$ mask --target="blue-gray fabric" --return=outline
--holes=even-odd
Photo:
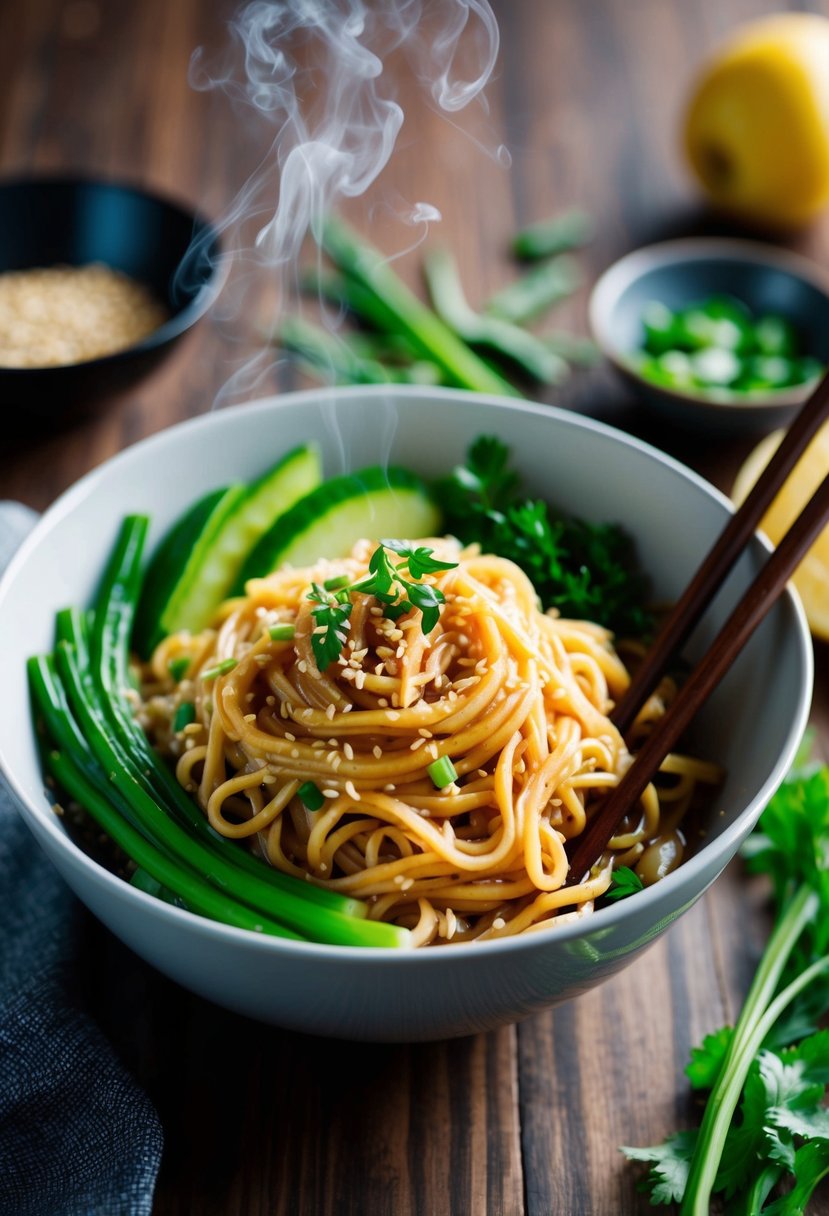
[[[13,801],[0,775],[0,1099],[0,1216],[149,1216],[162,1147],[162,1128],[150,1100],[126,1071],[93,1019],[83,1008],[73,980],[81,909],[15,810]],[[0,504],[0,571],[35,522],[36,514],[18,503]]]

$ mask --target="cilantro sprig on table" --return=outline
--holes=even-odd
[[[429,634],[436,627],[445,597],[438,587],[421,581],[426,575],[455,568],[457,563],[435,559],[432,549],[422,546],[413,548],[404,541],[388,539],[382,541],[370,557],[367,575],[352,583],[343,578],[334,578],[321,585],[314,582],[307,598],[318,605],[311,609],[316,625],[311,641],[317,666],[322,671],[338,658],[345,643],[352,606],[351,595],[356,593],[372,596],[381,604],[385,618],[394,620],[416,608],[421,612],[421,627],[424,634]],[[395,562],[390,553],[403,559]]]
[[[622,1149],[632,1159],[650,1166],[642,1185],[654,1205],[680,1203],[682,1216],[709,1216],[713,1194],[722,1194],[725,1212],[762,1216],[802,1216],[817,1184],[829,1171],[829,1031],[817,1027],[829,1009],[829,766],[796,770],[772,799],[743,849],[750,871],[768,874],[773,886],[775,925],[735,1028],[722,1027],[693,1050],[686,1072],[694,1090],[710,1091],[701,1128],[677,1133],[655,1147]]]
[[[464,464],[456,467],[449,476],[437,483],[437,494],[443,506],[446,529],[466,543],[478,542],[484,552],[491,552],[514,561],[531,579],[544,608],[555,607],[565,616],[596,621],[620,635],[639,638],[651,632],[652,620],[644,605],[647,583],[637,568],[632,540],[617,524],[595,524],[557,514],[545,501],[520,497],[518,476],[509,468],[509,449],[495,437],[481,436],[471,445]]]

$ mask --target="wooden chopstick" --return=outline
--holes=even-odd
[[[742,648],[773,605],[800,561],[829,520],[829,478],[828,474],[737,605],[663,718],[648,736],[619,784],[609,793],[576,842],[570,857],[570,884],[580,881],[604,851],[627,813],[639,798],[696,713],[712,692]],[[826,379],[820,388],[826,390]]]
[[[638,712],[671,660],[686,640],[731,569],[790,472],[814,435],[829,415],[829,371],[822,379],[801,409],[766,468],[737,512],[733,515],[672,611],[612,715],[613,721],[623,735],[628,732]]]

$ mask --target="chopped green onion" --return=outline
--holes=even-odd
[[[427,769],[427,773],[434,784],[437,788],[441,789],[453,783],[456,779],[458,775],[453,763],[448,756],[442,756],[429,765]]]
[[[350,603],[351,591],[350,587],[346,587],[339,590],[335,593],[334,599],[340,604]]]
[[[290,641],[294,639],[295,633],[295,626],[289,623],[279,623],[269,627],[269,636],[274,641]]]
[[[168,663],[168,670],[174,682],[178,683],[183,679],[189,668],[192,660],[187,656],[179,656],[171,659]]]
[[[731,385],[740,377],[742,370],[742,363],[734,351],[725,347],[710,347],[696,352],[689,357],[694,378],[701,385],[714,387]],[[766,361],[777,363],[782,361],[775,359]]]
[[[298,796],[308,810],[313,811],[318,811],[325,804],[325,798],[317,785],[311,781],[307,781],[300,786],[297,792]]]
[[[214,679],[225,674],[234,668],[237,664],[237,660],[232,658],[228,658],[207,669],[201,673],[201,678],[206,681]]]
[[[323,585],[326,591],[335,592],[341,590],[348,586],[350,581],[347,575],[340,575],[325,580]]]
[[[771,356],[780,356],[791,358],[796,355],[798,346],[797,335],[793,326],[785,317],[773,315],[766,315],[759,318],[754,329],[755,344],[761,354]]]
[[[180,704],[177,709],[173,721],[173,728],[176,733],[180,732],[187,726],[194,722],[196,716],[194,703],[188,701]]]

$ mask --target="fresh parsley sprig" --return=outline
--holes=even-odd
[[[443,507],[446,529],[466,543],[479,543],[483,551],[494,553],[515,562],[531,579],[544,609],[556,607],[565,616],[596,621],[624,637],[643,637],[652,630],[652,619],[645,609],[646,583],[636,564],[633,542],[626,532],[615,524],[594,524],[558,513],[542,500],[521,497],[517,475],[509,469],[509,449],[492,436],[480,436],[470,447],[465,461],[437,484],[437,495]]]
[[[322,671],[338,658],[344,643],[352,606],[351,601],[341,602],[337,599],[337,593],[328,592],[324,587],[317,583],[313,583],[307,598],[318,605],[311,610],[316,623],[312,638],[312,646],[318,669]]]
[[[632,868],[624,866],[614,870],[611,885],[602,898],[606,900],[615,901],[624,898],[643,890],[644,886],[642,879]]]
[[[316,624],[311,640],[317,666],[322,671],[338,658],[345,642],[352,605],[351,596],[355,593],[374,596],[382,606],[384,617],[394,620],[415,608],[421,612],[421,627],[424,634],[429,634],[436,627],[445,597],[438,587],[421,581],[425,575],[456,568],[457,563],[435,559],[432,549],[422,546],[413,548],[404,541],[389,539],[382,541],[369,558],[368,573],[356,582],[343,584],[338,578],[336,592],[314,582],[307,598],[317,604],[311,611]],[[395,563],[391,553],[403,559]]]

